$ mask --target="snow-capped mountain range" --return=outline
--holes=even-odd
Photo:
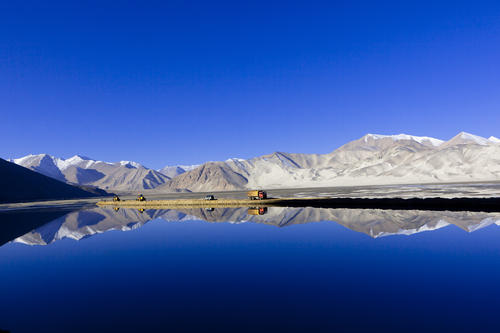
[[[189,166],[182,165],[165,167],[159,170],[149,169],[136,162],[125,161],[113,163],[98,161],[78,155],[68,159],[61,159],[46,154],[30,155],[10,161],[59,180],[82,185],[93,185],[106,190],[130,190],[153,189],[166,192],[182,190],[201,191],[235,190],[251,188],[280,188],[424,183],[462,182],[471,181],[500,181],[500,139],[493,136],[488,139],[468,133],[462,132],[447,141],[425,136],[368,134],[357,140],[350,142],[327,154],[292,154],[279,152],[250,159],[232,159]]]
[[[247,188],[285,188],[371,185],[484,181],[500,181],[500,140],[493,137],[488,139],[462,132],[447,141],[426,137],[414,136],[402,134],[389,136],[385,135],[368,134],[357,140],[348,143],[328,154],[292,154],[279,152],[246,160],[234,159],[222,162],[209,162],[182,174],[159,186],[158,190],[169,191],[182,188],[195,191],[232,190]]]
[[[10,161],[45,175],[65,182],[82,185],[91,185],[108,190],[133,190],[152,189],[169,180],[170,178],[157,171],[146,168],[139,163],[128,161],[124,161],[112,163],[94,160],[84,156],[76,155],[70,158],[66,159],[57,158],[46,154],[30,155]]]

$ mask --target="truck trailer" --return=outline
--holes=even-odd
[[[260,200],[267,199],[267,194],[265,191],[259,190],[258,190],[247,191],[247,195],[250,200]]]

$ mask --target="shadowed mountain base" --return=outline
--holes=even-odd
[[[59,209],[55,210],[52,209],[48,210],[38,210],[12,211],[0,212],[0,246],[37,228],[66,214],[75,209]]]

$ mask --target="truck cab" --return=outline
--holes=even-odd
[[[267,199],[267,194],[265,191],[259,190],[253,190],[247,192],[247,195],[250,200],[262,200]]]

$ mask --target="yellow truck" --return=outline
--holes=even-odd
[[[250,200],[260,200],[267,199],[267,194],[265,191],[259,190],[258,190],[247,191],[247,195]]]

